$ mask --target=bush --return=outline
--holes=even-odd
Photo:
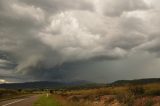
[[[146,101],[145,106],[153,106],[154,104],[153,100],[150,99]]]
[[[131,86],[133,87],[129,87],[128,91],[129,89],[129,93],[131,93],[133,95],[143,95],[145,92],[144,88],[141,86]]]
[[[156,89],[158,90],[153,90],[147,91],[147,93],[145,94],[155,96],[160,96],[160,90]]]
[[[51,94],[55,92],[52,90],[49,91]]]
[[[116,98],[118,101],[126,106],[133,106],[135,98],[135,96],[133,95],[117,95]]]

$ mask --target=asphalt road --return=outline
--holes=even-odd
[[[32,106],[37,99],[38,99],[40,95],[34,95],[36,96],[26,97],[28,98],[14,99],[5,101],[1,102],[0,101],[0,106]]]

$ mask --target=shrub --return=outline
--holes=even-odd
[[[157,90],[153,90],[147,91],[146,95],[147,94],[148,95],[159,96],[160,94],[160,90],[158,88]]]
[[[55,92],[52,90],[49,91],[51,94]]]
[[[152,99],[148,99],[145,104],[145,106],[153,106],[154,104],[153,100]]]
[[[129,87],[128,91],[129,89],[129,93],[131,93],[133,95],[143,95],[145,92],[144,88],[141,86],[131,86],[133,87]]]
[[[133,95],[128,95],[130,94],[126,95],[117,95],[116,98],[118,101],[126,106],[133,106],[135,98],[135,96]]]

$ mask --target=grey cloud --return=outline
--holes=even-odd
[[[120,27],[121,31],[122,32],[118,33],[118,37],[117,35],[113,40],[111,44],[111,46],[119,47],[124,49],[129,50],[142,44],[145,43],[146,39],[147,40],[146,36],[147,32],[146,34],[146,30],[145,26],[146,27],[143,21],[144,20],[138,19],[140,18],[128,17],[121,17],[122,19],[120,23],[121,29]]]
[[[95,3],[96,0],[92,1],[86,0],[69,0],[66,2],[63,0],[14,0],[10,1],[2,0],[0,3],[0,38],[0,59],[11,63],[2,63],[0,74],[5,80],[5,73],[7,74],[6,79],[15,79],[24,81],[28,79],[33,80],[67,80],[84,79],[104,82],[106,80],[116,80],[110,77],[112,75],[119,79],[128,78],[121,74],[122,73],[133,73],[132,77],[138,77],[133,70],[129,71],[131,67],[140,67],[136,69],[139,70],[146,71],[137,64],[132,66],[133,62],[141,61],[139,60],[134,60],[134,57],[138,57],[147,52],[146,57],[141,58],[142,65],[149,64],[142,60],[153,58],[152,65],[155,61],[158,65],[159,61],[157,61],[152,53],[159,53],[159,19],[158,8],[149,9],[149,8],[145,1],[141,0],[137,0],[107,1],[103,0],[96,4]],[[17,77],[8,78],[10,73]],[[93,78],[89,75],[93,73]],[[101,15],[97,12],[103,13]],[[139,53],[140,50],[143,53]],[[104,7],[103,9],[102,3]],[[131,74],[124,74],[129,75]]]
[[[140,46],[135,49],[142,50],[143,50],[156,55],[159,57],[160,55],[160,42],[159,44],[160,41],[159,36],[158,38],[151,40],[150,40],[146,42]]]
[[[127,12],[139,10],[144,10],[149,8],[149,6],[143,1],[145,0],[123,0],[119,1],[115,0],[105,0],[107,1],[102,1],[103,4],[102,5],[103,9],[103,13],[110,16],[120,16],[122,13]]]
[[[44,0],[46,1],[42,0],[19,0],[21,1],[30,5],[31,5],[41,8],[47,12],[51,13],[52,14],[59,12],[65,11],[68,10],[78,9],[83,10],[87,10],[92,11],[93,9],[93,4],[88,0],[70,0],[66,1],[62,0]]]
[[[145,30],[145,42],[144,42],[140,45],[135,48],[135,50],[140,50],[155,54],[159,57],[160,51],[159,53],[160,48],[159,47],[160,43],[159,45],[160,38],[159,34],[160,34],[158,27],[160,25],[159,23],[159,19],[158,19],[160,16],[160,15],[157,9],[156,10],[152,10],[147,12],[145,12],[145,14],[147,19],[144,19],[146,24],[142,26],[145,26],[143,27]],[[151,13],[150,15],[147,13]]]

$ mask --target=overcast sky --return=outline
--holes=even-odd
[[[126,79],[149,78],[160,77],[160,4],[160,0],[0,0],[0,83],[7,82],[22,82],[43,80],[56,81],[68,81],[85,80],[95,82],[105,82],[105,83],[117,80]]]

